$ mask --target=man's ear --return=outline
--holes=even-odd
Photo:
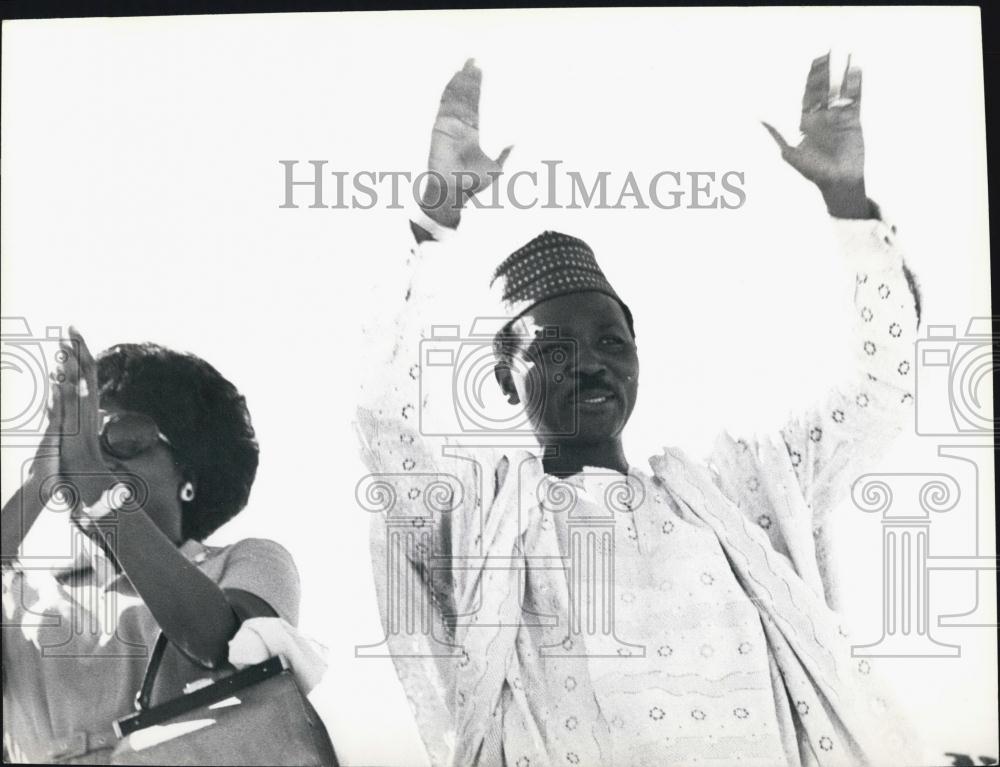
[[[514,383],[510,368],[506,363],[499,362],[495,365],[494,372],[496,379],[509,403],[513,405],[520,404],[520,400]]]

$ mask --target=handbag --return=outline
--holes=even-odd
[[[119,765],[262,765],[309,767],[338,767],[335,751],[324,724],[297,684],[284,657],[277,656],[232,673],[205,686],[154,706],[150,702],[158,671],[168,643],[167,637],[161,631],[149,660],[141,687],[136,696],[136,712],[115,721],[112,726],[119,739],[109,763]]]

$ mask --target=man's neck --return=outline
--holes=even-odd
[[[609,442],[570,445],[558,443],[544,445],[543,466],[546,473],[558,477],[564,477],[578,473],[586,466],[609,469],[624,474],[628,473],[629,465],[625,457],[621,442],[617,439]]]

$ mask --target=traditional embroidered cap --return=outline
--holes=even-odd
[[[592,249],[581,239],[554,231],[545,231],[507,257],[495,271],[490,286],[497,293],[505,309],[515,319],[542,301],[559,296],[586,291],[596,291],[606,294],[620,304],[625,314],[630,330],[634,334],[632,313],[615,291],[600,268]]]

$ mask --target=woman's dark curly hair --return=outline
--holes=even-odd
[[[197,481],[197,491],[192,502],[182,502],[182,536],[201,541],[245,508],[257,469],[259,449],[244,398],[234,386],[205,361],[193,355],[175,352],[153,344],[117,344],[101,353],[97,360],[99,392],[102,402],[112,401],[116,407],[150,415],[171,443],[175,457],[183,472]]]

